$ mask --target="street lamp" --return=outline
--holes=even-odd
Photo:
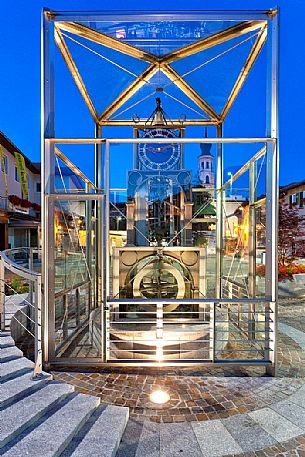
[[[118,216],[116,220],[116,222],[117,228],[116,226],[117,230],[118,232],[119,230],[119,226],[120,220],[123,218],[120,216]]]
[[[232,181],[233,176],[232,172],[229,172],[227,173],[230,178],[230,195],[232,198],[232,189],[233,179]]]

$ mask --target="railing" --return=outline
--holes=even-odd
[[[234,299],[249,298],[249,293],[247,284],[239,282],[228,277],[222,277],[222,294],[223,298]]]
[[[0,253],[0,317],[1,329],[3,332],[6,328],[6,310],[9,300],[6,295],[5,288],[9,292],[14,292],[14,296],[16,295],[20,296],[20,304],[26,303],[30,310],[27,314],[21,306],[17,313],[13,313],[12,318],[19,326],[33,338],[35,347],[34,352],[34,366],[33,379],[41,378],[42,370],[42,299],[41,274],[34,271],[12,260],[12,256],[16,255],[17,249],[11,251],[9,250]],[[16,293],[12,284],[6,277],[6,271],[29,282],[29,293],[28,298],[24,298],[20,293]],[[19,249],[24,253],[24,247]],[[34,253],[32,249],[30,256]],[[22,322],[22,318],[27,320]],[[31,260],[28,262],[31,264]]]
[[[118,363],[133,363],[154,362],[158,364],[173,362],[196,363],[233,364],[240,365],[246,364],[267,366],[269,372],[274,374],[276,363],[276,308],[275,303],[258,299],[249,300],[245,299],[221,299],[216,301],[204,299],[182,300],[169,300],[155,299],[155,310],[147,300],[113,299],[107,302],[106,319],[106,345],[107,361]],[[95,327],[93,337],[100,341],[102,335]],[[174,310],[166,309],[174,304],[178,308]]]
[[[92,306],[92,298],[90,285],[91,281],[87,280],[63,289],[55,293],[55,332],[56,354],[58,355],[65,352],[73,341],[88,323],[88,316]]]

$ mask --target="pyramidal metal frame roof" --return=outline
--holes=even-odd
[[[163,12],[126,12],[122,13],[100,12],[47,12],[49,16],[54,22],[54,39],[73,78],[95,122],[101,125],[135,125],[134,119],[110,119],[114,114],[144,86],[157,72],[161,72],[178,88],[183,92],[190,101],[200,109],[206,118],[181,121],[177,119],[173,120],[173,124],[198,125],[217,125],[223,123],[240,92],[249,74],[267,39],[268,27],[268,20],[276,14],[277,10],[268,11],[232,12],[177,12],[173,13]],[[221,112],[217,112],[213,106],[188,83],[184,77],[173,68],[173,63],[236,38],[244,36],[252,32],[255,34],[255,39],[237,77]],[[148,64],[147,68],[134,79],[102,112],[98,112],[74,58],[67,44],[67,33],[73,35],[118,52],[123,55],[132,57]],[[202,38],[196,39],[191,42],[163,55],[156,55],[136,45],[110,35],[99,30],[93,25],[99,22],[117,24],[135,21],[152,21],[159,24],[165,21],[179,21],[183,20],[187,24],[195,21],[224,21],[226,27]],[[163,91],[161,86],[156,91]]]

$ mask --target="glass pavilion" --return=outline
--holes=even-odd
[[[66,12],[44,10],[42,24],[42,112],[43,230],[43,350],[45,366],[135,365],[244,364],[265,366],[268,373],[274,374],[276,364],[278,152],[277,88],[278,70],[278,10],[267,11],[115,12],[94,11]]]

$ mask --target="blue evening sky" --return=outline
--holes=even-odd
[[[165,9],[169,10],[230,9],[267,9],[277,6],[270,0],[191,0],[187,2],[180,0],[131,1],[125,0],[107,1],[81,0],[0,0],[0,51],[1,57],[0,86],[0,129],[33,161],[40,161],[40,24],[41,10],[43,6],[56,10],[126,10]],[[305,11],[305,0],[277,0],[281,11],[280,54],[280,183],[284,184],[305,179],[304,154],[305,135],[304,94],[304,86],[305,64],[303,35]],[[244,101],[236,103],[225,127],[225,136],[265,135],[260,129],[263,122],[259,105],[262,83],[253,81],[245,95]],[[59,79],[57,96],[59,113],[59,133],[63,136],[91,136],[94,128],[88,126],[86,109],[73,86],[68,89],[60,86],[62,75]],[[233,167],[243,163],[236,150],[228,151],[228,158],[225,165]],[[84,154],[78,154],[77,164],[88,171],[88,161]],[[118,132],[118,136],[131,136],[131,129]],[[66,112],[70,102],[70,111],[74,116],[73,122]],[[190,130],[189,136],[196,136],[199,134]],[[112,131],[108,135],[116,136]],[[118,151],[114,155],[120,156]]]

